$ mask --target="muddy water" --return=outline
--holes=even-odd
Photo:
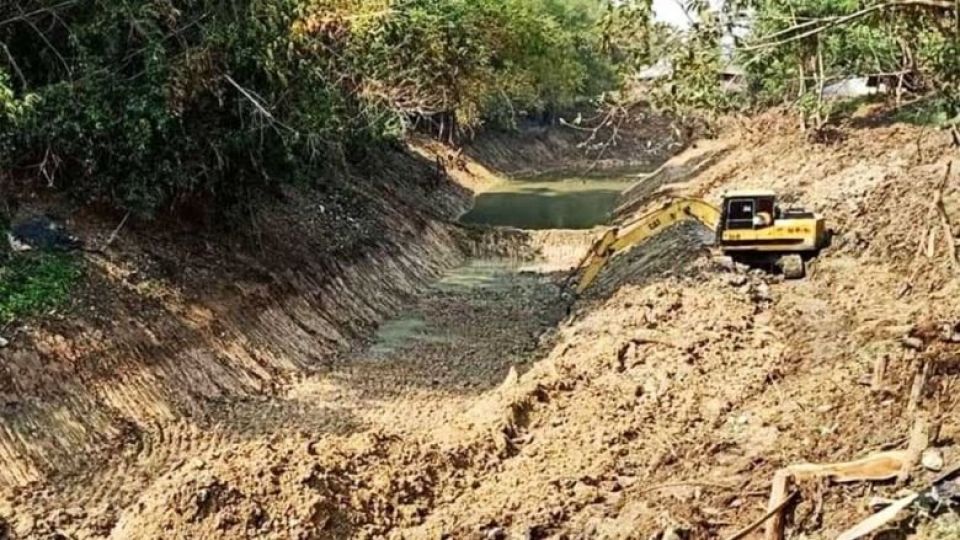
[[[505,181],[476,196],[474,208],[461,219],[466,223],[516,227],[524,229],[589,229],[608,221],[620,195],[636,179],[625,175],[620,177],[602,178],[575,178],[520,180]]]
[[[369,351],[374,356],[388,359],[413,348],[452,346],[469,347],[477,343],[464,343],[462,334],[469,329],[448,326],[448,319],[456,319],[461,313],[454,315],[455,311],[468,311],[469,324],[496,326],[488,319],[496,318],[500,311],[493,309],[495,303],[543,305],[551,304],[559,293],[549,276],[534,271],[526,263],[501,259],[474,259],[447,272],[407,311],[381,325]],[[524,319],[544,317],[543,326],[554,323],[554,316],[538,309]],[[508,311],[509,305],[502,308]]]

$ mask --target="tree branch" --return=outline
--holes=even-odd
[[[296,130],[280,122],[259,100],[252,91],[246,89],[240,85],[229,75],[224,75],[224,79],[240,92],[240,94],[253,104],[254,108],[265,118],[272,124],[279,126],[295,134]]]
[[[78,0],[67,0],[65,1],[50,7],[38,9],[31,12],[22,13],[19,15],[2,20],[0,20],[0,26],[4,26],[15,22],[24,21],[30,18],[47,13],[54,14],[56,10],[77,4]]]
[[[816,35],[836,26],[842,25],[871,14],[880,11],[913,7],[920,7],[945,11],[956,11],[957,7],[954,2],[946,0],[899,0],[872,6],[847,15],[821,20],[822,25],[781,40],[767,41],[741,48],[743,52],[777,47]],[[766,38],[773,39],[782,35],[789,34],[810,25],[809,21],[778,32]]]

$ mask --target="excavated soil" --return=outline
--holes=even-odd
[[[935,201],[954,151],[946,134],[870,118],[854,119],[843,139],[828,145],[808,144],[783,117],[772,115],[755,120],[753,133],[731,128],[721,139],[695,145],[624,196],[620,220],[652,207],[664,191],[716,200],[725,189],[763,187],[824,214],[836,232],[833,245],[811,264],[807,280],[795,281],[713,263],[698,225],[679,227],[614,260],[590,293],[569,305],[557,287],[592,235],[578,232],[469,232],[476,255],[511,255],[446,272],[417,296],[400,303],[368,347],[334,356],[291,379],[276,378],[274,391],[205,404],[203,416],[151,420],[152,430],[131,426],[125,440],[89,459],[89,466],[51,473],[8,490],[0,509],[9,537],[130,538],[725,538],[764,514],[774,471],[793,463],[845,461],[882,449],[904,448],[917,418],[928,418],[940,427],[931,442],[949,467],[960,460],[956,390],[960,285],[950,247],[960,229],[946,234]],[[904,484],[803,482],[786,527],[789,538],[830,538],[868,515],[867,500],[925,484],[936,474],[918,467]],[[960,182],[953,176],[942,190],[947,222],[960,221]],[[177,360],[202,354],[175,340],[163,346],[185,351]],[[925,364],[928,376],[912,400],[910,387]],[[232,340],[205,342],[210,351],[229,350]],[[953,525],[940,522],[921,528],[937,535]],[[214,312],[201,319],[210,326],[223,315]]]

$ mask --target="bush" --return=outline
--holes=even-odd
[[[73,256],[62,254],[41,254],[28,256],[14,256],[5,264],[0,266],[0,325],[6,325],[21,317],[40,314],[63,304],[68,300],[71,289],[80,276],[80,267]]]

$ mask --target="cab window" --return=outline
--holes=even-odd
[[[727,219],[726,228],[731,229],[753,229],[753,220],[756,210],[755,200],[751,199],[732,199],[727,201]]]

